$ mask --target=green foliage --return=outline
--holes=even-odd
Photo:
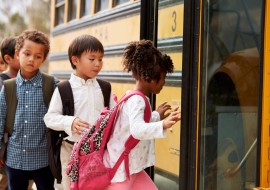
[[[34,28],[40,30],[48,35],[50,32],[50,0],[7,0],[9,1],[4,0],[0,0],[0,40],[7,36],[15,36],[19,34],[26,29],[32,29]]]

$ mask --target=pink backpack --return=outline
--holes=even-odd
[[[146,107],[144,113],[144,120],[149,123],[151,115],[151,109],[149,103],[144,94],[143,95],[140,91],[134,90],[122,97],[122,98],[114,108],[110,110],[105,107],[99,118],[94,126],[84,132],[81,137],[79,141],[74,145],[71,156],[66,173],[71,179],[70,190],[103,190],[110,185],[112,179],[123,160],[124,159],[126,174],[129,179],[129,160],[128,155],[132,148],[136,146],[140,140],[135,139],[131,135],[128,139],[125,144],[125,149],[114,166],[113,168],[107,168],[103,163],[103,157],[107,142],[108,142],[114,127],[115,122],[117,118],[118,112],[121,108],[122,103],[130,97],[134,95],[139,95],[143,97],[145,101]]]

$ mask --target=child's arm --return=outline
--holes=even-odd
[[[58,131],[64,131],[70,136],[72,136],[73,133],[78,133],[79,131],[79,129],[76,130],[73,124],[77,127],[80,125],[83,126],[85,126],[84,125],[80,123],[84,121],[80,120],[79,124],[77,122],[79,118],[74,117],[76,116],[71,116],[63,115],[63,107],[62,102],[58,88],[56,88],[51,99],[50,105],[48,111],[45,115],[44,117],[44,121],[47,127]],[[76,119],[76,123],[75,121]]]
[[[167,135],[164,132],[163,125],[163,121],[159,121],[159,117],[158,117],[156,122],[152,122],[146,123],[144,120],[144,111],[146,106],[145,103],[144,99],[140,96],[139,95],[135,95],[131,97],[124,103],[121,111],[126,112],[124,113],[125,117],[128,117],[128,126],[122,126],[122,128],[126,127],[130,127],[130,132],[134,138],[142,140],[158,138],[163,138]],[[126,125],[125,122],[124,124],[120,124],[122,125]],[[160,115],[157,113],[156,111],[156,115]]]
[[[129,118],[130,130],[131,133],[133,137],[142,140],[146,139],[163,138],[166,136],[166,130],[164,130],[173,126],[176,122],[180,120],[180,113],[178,109],[180,108],[176,107],[169,113],[169,117],[168,114],[164,114],[167,110],[171,109],[171,108],[167,103],[163,103],[160,108],[165,117],[167,116],[168,117],[167,118],[160,121],[146,123],[143,118],[144,118],[144,112],[145,104],[142,98],[143,97],[137,96],[136,95],[128,99],[128,101],[123,105],[128,109],[127,114]]]

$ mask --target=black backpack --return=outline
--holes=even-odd
[[[2,80],[7,80],[11,78],[6,74],[4,73],[1,73],[0,76],[1,79],[2,77]]]
[[[57,181],[58,185],[62,180],[61,170],[60,151],[62,142],[64,138],[68,136],[64,131],[57,131],[47,128],[48,153],[49,159],[49,163],[52,174]],[[61,97],[63,108],[63,115],[67,115],[72,116],[74,115],[74,101],[73,94],[69,81],[63,81],[59,83],[58,84],[58,89]],[[109,107],[110,96],[111,92],[111,86],[109,82],[99,79],[97,79],[102,91],[104,99],[104,105],[105,107]]]

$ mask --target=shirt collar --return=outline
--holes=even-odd
[[[83,79],[77,76],[73,73],[71,73],[70,81],[77,86],[90,85],[95,85],[97,81],[96,82],[96,78],[87,79],[86,81]]]
[[[20,69],[17,75],[16,80],[17,84],[19,84],[19,86],[23,85],[24,82],[28,82],[28,81],[32,83],[35,86],[42,86],[42,75],[40,71],[37,72],[35,76],[34,76],[30,79],[28,80],[23,78],[20,72]]]

